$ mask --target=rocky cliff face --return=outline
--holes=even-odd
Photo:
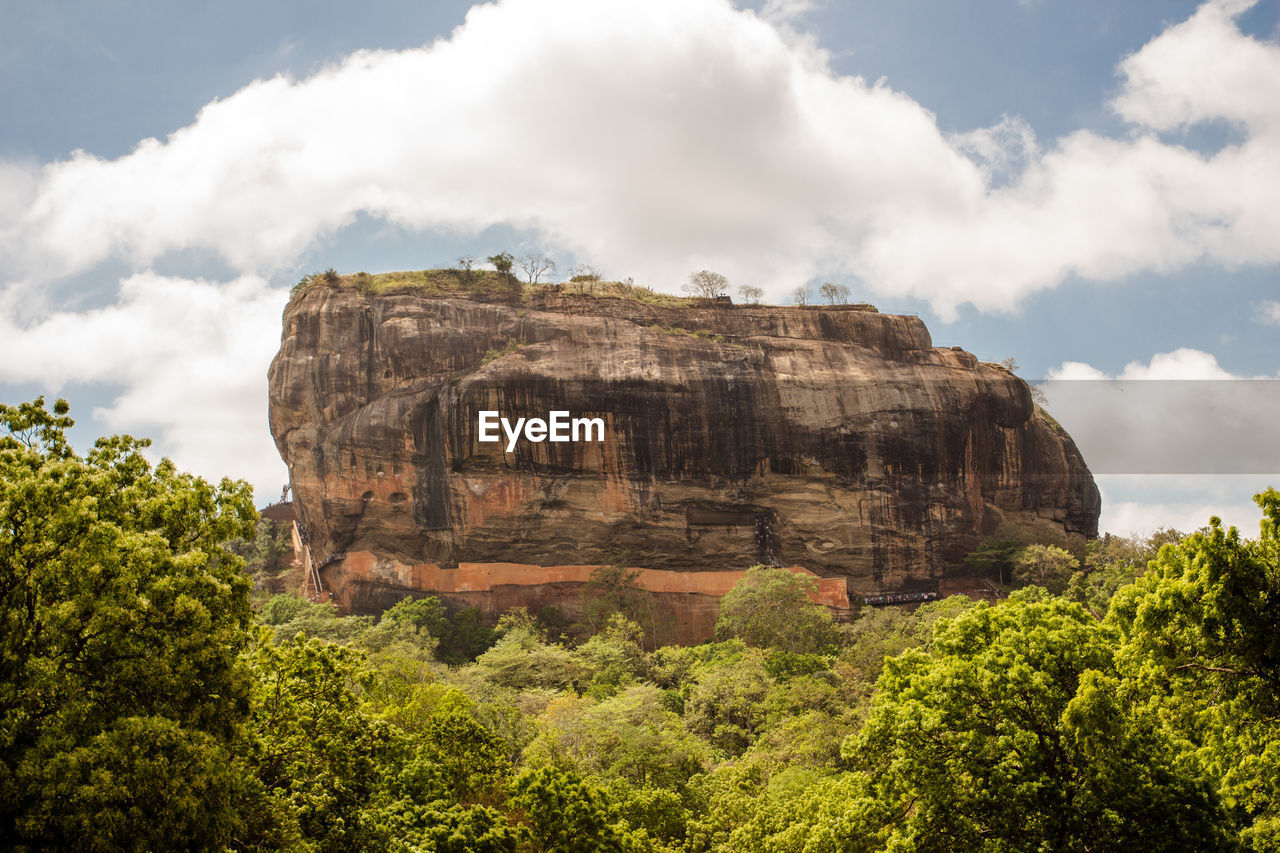
[[[367,551],[404,564],[519,563],[549,566],[614,562],[670,570],[734,569],[765,561],[804,566],[822,576],[847,576],[855,592],[925,584],[962,565],[961,558],[1001,522],[1092,537],[1101,503],[1091,476],[1070,437],[1035,408],[1023,381],[958,349],[935,349],[920,319],[849,308],[731,306],[662,307],[633,300],[540,293],[520,304],[401,293],[369,297],[351,286],[314,283],[286,307],[281,348],[270,369],[270,423],[316,556]],[[560,410],[605,421],[604,441],[491,443],[479,441],[478,412],[491,409],[514,421]]]

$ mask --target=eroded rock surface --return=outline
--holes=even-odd
[[[928,583],[963,566],[962,557],[1000,523],[1094,536],[1101,501],[1091,476],[1072,440],[1035,406],[1022,380],[959,349],[935,349],[921,320],[853,308],[731,306],[661,307],[633,300],[539,293],[522,305],[403,293],[370,297],[351,287],[314,283],[286,307],[281,348],[270,369],[270,423],[317,559],[360,550],[408,564],[513,563],[555,566],[618,562],[667,570],[739,569],[762,561],[804,566],[822,576],[846,576],[856,592]],[[507,417],[544,417],[555,409],[605,420],[605,441],[570,443],[481,443],[476,432],[479,410],[497,410]]]

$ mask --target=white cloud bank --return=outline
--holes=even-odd
[[[1119,535],[1149,535],[1160,528],[1171,528],[1187,533],[1207,525],[1210,518],[1216,516],[1227,526],[1235,526],[1245,538],[1258,538],[1261,511],[1251,499],[1252,495],[1271,485],[1280,486],[1280,480],[1250,477],[1185,477],[1157,476],[1129,477],[1114,475],[1102,475],[1095,478],[1102,494],[1103,508],[1098,530]]]
[[[965,303],[998,311],[1073,274],[1100,280],[1207,260],[1229,265],[1280,262],[1280,205],[1280,46],[1242,35],[1233,19],[1250,4],[1213,0],[1121,63],[1122,87],[1112,106],[1131,128],[1128,136],[1110,139],[1084,130],[1045,144],[1016,116],[991,127],[948,137],[924,107],[886,85],[837,75],[811,40],[791,27],[811,4],[803,0],[770,2],[768,20],[719,0],[504,0],[473,9],[452,36],[417,50],[361,52],[305,80],[265,79],[204,107],[192,124],[112,161],[83,152],[45,166],[0,162],[0,262],[7,293],[0,311],[0,381],[117,382],[126,389],[100,416],[113,430],[158,431],[160,448],[200,474],[242,474],[273,494],[282,470],[265,432],[265,368],[276,345],[282,293],[267,290],[261,276],[292,264],[318,241],[365,213],[411,229],[479,230],[498,223],[538,231],[549,251],[568,250],[611,273],[670,290],[692,269],[716,268],[738,283],[764,284],[775,298],[812,275],[861,277],[868,290],[926,298],[946,317]],[[141,273],[123,281],[119,304],[85,313],[49,313],[38,307],[48,282],[121,258],[139,270],[188,250],[216,252],[243,275],[227,285]],[[1237,140],[1205,155],[1170,140],[1178,129],[1213,120],[1231,124]]]
[[[1272,300],[1264,300],[1258,307],[1258,321],[1265,324],[1270,325],[1280,326],[1280,302]]]
[[[707,267],[768,287],[775,296],[812,275],[857,275],[874,291],[927,298],[945,316],[967,301],[984,310],[1002,309],[1073,274],[1105,280],[1144,270],[1169,270],[1203,259],[1229,264],[1280,262],[1280,205],[1280,45],[1244,36],[1233,20],[1249,3],[1213,0],[1123,61],[1115,110],[1132,126],[1129,137],[1114,139],[1083,130],[1045,146],[1016,118],[993,128],[947,138],[925,108],[885,85],[836,75],[812,43],[724,0],[507,0],[474,8],[450,38],[417,50],[360,53],[306,80],[266,79],[205,107],[193,124],[111,162],[83,153],[44,168],[28,212],[0,232],[32,271],[54,263],[71,272],[117,255],[144,265],[169,252],[192,248],[214,250],[239,269],[259,271],[292,262],[315,241],[365,213],[414,229],[481,229],[501,222],[541,232],[549,249],[568,249],[613,273],[671,289],[692,269]],[[1241,138],[1207,156],[1165,139],[1166,132],[1215,119],[1232,123]],[[809,4],[775,1],[769,16],[787,21]]]
[[[125,385],[125,391],[110,405],[92,413],[111,431],[155,436],[158,448],[183,468],[215,481],[225,475],[250,480],[261,502],[272,495],[288,477],[268,433],[266,413],[266,367],[279,344],[281,313],[287,294],[269,289],[261,278],[247,276],[223,285],[144,273],[123,280],[118,304],[83,313],[57,313],[25,329],[0,318],[0,380],[40,383],[53,395],[69,384],[99,382]],[[87,413],[72,411],[79,420]]]
[[[1086,363],[1068,362],[1048,372],[1048,379],[1040,386],[1047,398],[1046,407],[1071,435],[1095,474],[1225,475],[1280,475],[1280,459],[1272,440],[1275,424],[1280,422],[1280,376],[1237,376],[1222,368],[1212,354],[1188,347],[1154,355],[1148,363],[1130,362],[1114,377]]]
[[[1206,525],[1211,515],[1239,528],[1244,536],[1257,537],[1260,510],[1249,498],[1272,484],[1280,488],[1280,463],[1271,436],[1280,417],[1280,377],[1241,377],[1223,369],[1212,354],[1189,347],[1153,355],[1148,362],[1134,361],[1113,375],[1082,362],[1066,362],[1050,372],[1043,386],[1050,411],[1067,428],[1090,466],[1104,498],[1099,530],[1124,535],[1147,535],[1162,526],[1187,532]]]

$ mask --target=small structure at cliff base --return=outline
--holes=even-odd
[[[1101,500],[1092,477],[1071,438],[1035,405],[1023,380],[958,348],[936,349],[919,318],[881,314],[863,307],[778,307],[688,303],[673,297],[567,294],[550,287],[519,293],[478,273],[440,274],[397,274],[405,284],[382,288],[377,277],[316,280],[297,290],[284,312],[282,343],[269,371],[271,431],[290,472],[295,505],[315,554],[346,555],[323,570],[335,600],[350,612],[376,612],[407,594],[425,594],[445,576],[402,569],[422,565],[444,574],[463,563],[559,567],[611,565],[622,551],[628,564],[679,573],[739,571],[757,563],[803,567],[821,578],[840,578],[861,595],[918,589],[965,570],[962,558],[997,527],[1072,537],[1094,537]],[[605,421],[603,442],[481,442],[477,427],[479,411],[498,411],[513,421],[561,411]],[[548,604],[561,593],[548,581]]]

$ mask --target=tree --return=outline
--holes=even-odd
[[[739,639],[720,645],[713,657],[695,668],[693,685],[688,689],[684,705],[685,722],[689,730],[699,735],[729,756],[740,756],[754,741],[766,724],[764,701],[773,682],[766,668],[767,655],[762,650],[746,647]]]
[[[620,780],[638,788],[653,787],[682,790],[693,775],[706,770],[710,751],[703,742],[690,735],[679,716],[663,706],[661,691],[651,685],[636,685],[598,703],[571,698],[552,703],[541,718],[540,735],[526,748],[523,758],[528,766],[565,763],[588,776],[605,782]]]
[[[541,275],[553,271],[556,267],[555,261],[540,253],[531,253],[520,259],[519,264],[526,276],[529,284],[538,284]]]
[[[1025,545],[1020,539],[1009,537],[997,539],[993,538],[983,542],[972,552],[964,557],[964,562],[983,576],[994,576],[997,582],[1003,584],[1012,583],[1015,559]]]
[[[693,297],[708,298],[717,298],[727,294],[729,283],[727,278],[722,274],[707,270],[702,270],[691,274],[688,280],[683,286],[684,292]]]
[[[1060,594],[1065,591],[1072,576],[1078,567],[1078,560],[1069,552],[1054,545],[1032,544],[1021,549],[1013,559],[1015,581],[1022,585],[1038,585],[1055,594]]]
[[[366,813],[382,784],[383,766],[394,744],[394,732],[387,724],[366,717],[360,708],[359,685],[366,677],[360,654],[352,649],[299,635],[277,646],[260,637],[249,660],[255,676],[250,737],[256,774],[277,825],[266,822],[273,835],[298,834],[318,850],[346,850],[364,847],[376,824]]]
[[[470,280],[472,276],[472,272],[477,260],[474,256],[468,255],[461,255],[456,260],[457,266],[463,273],[463,279]],[[490,262],[493,262],[491,257]]]
[[[1141,696],[1171,735],[1197,745],[1196,760],[1221,793],[1239,829],[1244,848],[1257,851],[1280,849],[1280,500],[1280,492],[1271,488],[1253,497],[1264,512],[1257,541],[1242,540],[1235,528],[1224,530],[1219,519],[1211,518],[1209,528],[1161,548],[1149,571],[1131,585],[1120,589],[1112,600],[1106,623],[1117,628],[1123,640],[1117,657],[1128,688]]]
[[[1175,530],[1160,528],[1149,537],[1121,537],[1109,533],[1087,544],[1083,570],[1073,575],[1065,594],[1073,600],[1079,601],[1100,617],[1108,611],[1110,601],[1118,589],[1131,583],[1147,572],[1149,564],[1163,545],[1179,543],[1185,535]]]
[[[800,306],[804,306],[808,304],[810,294],[807,286],[802,285],[795,288],[792,292],[792,296],[793,304]]]
[[[644,594],[638,584],[639,571],[619,565],[603,565],[593,569],[588,581],[583,587],[581,593],[582,620],[587,631],[594,634],[602,628],[614,614],[621,614],[638,622],[643,622],[642,605],[644,601]],[[625,555],[620,555],[621,561],[625,561]]]
[[[532,843],[531,850],[549,853],[604,853],[632,849],[626,827],[618,824],[612,805],[598,789],[571,774],[549,766],[538,770],[522,772],[511,785],[511,804],[524,817],[524,824]]]
[[[759,304],[764,293],[763,289],[756,286],[744,285],[737,288],[745,303],[750,304]]]
[[[595,286],[601,281],[602,277],[601,273],[589,264],[580,263],[571,270],[570,282],[576,285],[579,295],[583,295],[589,290],[594,290]]]
[[[487,262],[494,266],[497,271],[505,276],[509,276],[515,261],[514,256],[509,253],[504,251],[488,257]]]
[[[496,632],[484,624],[482,611],[475,607],[466,607],[453,614],[444,628],[436,650],[436,656],[442,662],[455,665],[472,661],[492,646],[498,637]]]
[[[536,687],[563,689],[579,681],[585,675],[586,669],[573,653],[557,644],[546,642],[533,617],[521,610],[506,614],[499,623],[498,630],[504,632],[500,640],[476,659],[477,670],[495,684],[516,689],[526,689]]]
[[[16,406],[0,405],[0,642],[0,836],[11,845],[84,849],[179,847],[222,849],[240,825],[236,804],[249,776],[231,757],[247,713],[250,679],[238,656],[246,645],[251,614],[242,559],[221,547],[222,541],[253,536],[256,516],[248,483],[223,479],[218,486],[179,471],[166,458],[153,467],[141,453],[150,443],[127,436],[100,438],[84,458],[72,451],[65,434],[74,423],[63,399],[47,410],[42,397]]]
[[[786,570],[756,566],[747,570],[745,576],[721,599],[720,611],[715,630],[717,638],[738,637],[750,646],[774,648],[795,652],[817,651],[835,643],[836,634],[830,613],[825,608],[809,601],[808,596],[817,586],[814,578]]]
[[[828,305],[847,304],[849,297],[849,291],[848,287],[827,282],[822,285],[819,289],[823,298],[827,300]]]
[[[1180,743],[1159,730],[1156,714],[1130,702],[1118,679],[1113,654],[1119,632],[1101,624],[1081,607],[1028,587],[995,607],[980,605],[939,625],[929,650],[910,650],[886,663],[866,726],[844,744],[845,757],[869,776],[872,807],[853,804],[840,832],[879,836],[873,849],[1178,851],[1233,849],[1224,833],[1225,815],[1215,793],[1187,766]],[[860,829],[850,826],[852,815],[864,821]]]

